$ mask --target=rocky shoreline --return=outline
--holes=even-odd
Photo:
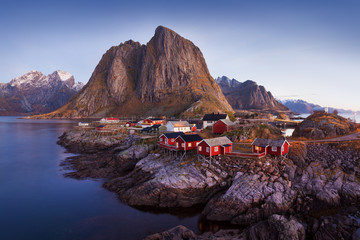
[[[149,239],[180,239],[210,239],[329,239],[333,236],[338,236],[334,239],[360,239],[357,230],[360,226],[356,220],[358,212],[357,205],[360,200],[360,171],[359,166],[360,152],[351,146],[341,147],[337,144],[313,144],[293,143],[287,159],[264,158],[260,160],[222,157],[213,162],[211,166],[190,155],[180,162],[175,156],[167,155],[159,151],[154,143],[142,143],[141,138],[135,135],[101,136],[94,137],[90,133],[73,131],[63,133],[58,143],[67,148],[68,151],[82,154],[66,160],[63,164],[68,169],[73,168],[73,172],[66,173],[66,176],[78,178],[105,178],[104,187],[118,194],[120,200],[131,206],[138,207],[148,206],[162,209],[188,207],[199,205],[203,206],[202,215],[208,220],[229,222],[240,227],[239,229],[229,230],[222,230],[216,233],[205,233],[198,235],[182,226],[150,237]],[[329,209],[335,209],[332,213]],[[326,214],[320,212],[322,209]]]

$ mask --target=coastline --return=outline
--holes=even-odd
[[[78,135],[75,139],[71,131],[62,135],[58,143],[72,151],[77,151],[69,145],[76,146],[82,155],[66,161],[67,167],[73,168],[74,172],[67,175],[68,177],[83,178],[101,178],[106,180],[103,186],[109,190],[117,193],[120,200],[133,207],[148,207],[157,209],[186,208],[193,206],[203,205],[202,214],[208,220],[234,224],[240,228],[236,231],[241,235],[260,224],[270,226],[269,219],[275,219],[285,225],[290,222],[298,226],[301,239],[302,233],[311,234],[321,233],[324,226],[328,232],[330,225],[318,226],[320,221],[337,222],[339,218],[348,223],[348,228],[331,230],[345,234],[358,235],[355,231],[360,225],[350,217],[358,212],[353,207],[350,214],[342,208],[339,214],[317,218],[309,214],[304,213],[322,209],[326,210],[342,206],[348,206],[357,205],[360,199],[360,184],[357,178],[359,170],[354,159],[359,159],[360,155],[357,151],[349,149],[342,150],[337,148],[336,144],[300,144],[297,152],[289,153],[289,159],[283,162],[271,158],[258,161],[242,159],[221,158],[210,167],[203,163],[197,163],[193,156],[182,162],[178,161],[173,157],[163,155],[154,145],[147,147],[138,143],[136,138],[127,136],[120,142],[109,143],[108,136],[103,139],[104,147],[95,146],[93,141],[84,141],[84,136]],[[247,190],[243,187],[252,182],[252,189]]]

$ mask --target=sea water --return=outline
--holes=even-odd
[[[115,194],[102,188],[102,180],[78,180],[64,177],[65,170],[60,166],[61,162],[72,154],[66,153],[64,148],[56,144],[57,139],[64,131],[73,127],[76,123],[71,121],[51,120],[25,120],[14,117],[0,117],[0,240],[25,239],[141,239],[149,234],[166,230],[181,224],[196,232],[200,214],[196,213],[177,215],[173,215],[166,213],[152,213],[138,210],[130,207],[120,202]]]

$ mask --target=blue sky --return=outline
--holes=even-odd
[[[130,39],[146,44],[153,35],[156,27],[162,25],[170,28],[192,41],[202,50],[212,77],[225,75],[240,81],[251,79],[264,86],[278,98],[298,98],[322,105],[360,110],[360,27],[360,0],[309,0],[197,1],[193,0],[173,1],[66,1],[7,1],[2,0],[0,11],[0,82],[8,82],[13,78],[34,69],[47,74],[59,69],[72,73],[78,81],[87,82],[101,57],[110,47]]]

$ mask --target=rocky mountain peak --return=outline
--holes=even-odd
[[[233,110],[226,100],[219,87],[211,76],[201,52],[191,41],[184,38],[166,27],[159,26],[150,41],[145,45],[130,40],[117,46],[112,47],[105,53],[97,66],[84,90],[79,93],[70,103],[58,111],[54,112],[54,116],[71,117],[103,116],[108,113],[124,116],[129,115],[161,115],[198,114],[215,111],[225,112]]]
[[[219,77],[216,80],[225,96],[230,104],[234,109],[243,110],[249,110],[254,109],[274,111],[288,111],[288,108],[283,105],[276,100],[271,93],[267,91],[264,87],[251,80],[248,80],[242,83],[235,79],[231,79],[225,76]]]
[[[75,84],[75,80],[73,75],[67,72],[60,70],[56,70],[58,71],[55,71],[51,74],[48,77],[50,82],[51,81],[61,81],[65,83],[69,88],[73,88],[73,87]]]
[[[11,114],[19,115],[29,113],[40,113],[49,112],[58,108],[65,104],[66,102],[82,88],[83,84],[79,83],[75,84],[74,76],[69,73],[61,70],[58,70],[47,76],[38,71],[32,70],[25,74],[10,81],[9,83],[0,85],[0,95],[1,99],[0,104],[0,115],[13,115]]]
[[[29,85],[33,83],[37,84],[37,85],[46,83],[48,79],[46,77],[43,73],[40,72],[35,70],[31,70],[23,75],[15,78],[12,80],[11,80],[9,84],[13,87],[18,87],[24,85]]]

